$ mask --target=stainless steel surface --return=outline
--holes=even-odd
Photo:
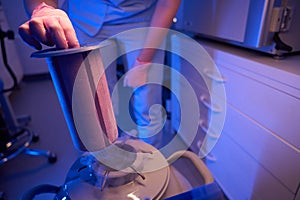
[[[103,199],[107,200],[112,199],[156,199],[156,200],[168,198],[188,191],[192,189],[191,185],[185,177],[171,165],[175,161],[182,158],[188,159],[202,177],[206,186],[214,182],[212,175],[204,163],[192,151],[179,151],[174,153],[167,159],[154,147],[139,140],[127,140],[123,142],[137,150],[133,153],[147,154],[138,159],[141,155],[137,156],[137,159],[130,165],[129,169],[135,168],[133,171],[115,171],[106,168],[101,161],[96,159],[97,155],[95,153],[91,154],[86,153],[77,159],[68,172],[65,182],[62,186],[40,185],[30,190],[23,196],[22,200],[30,200],[38,194],[46,193],[45,191],[56,193],[56,198],[61,199],[70,199],[74,200],[83,198],[91,200],[95,199]],[[154,163],[160,163],[165,167],[155,168],[151,171],[147,171],[142,177],[137,175],[146,168],[152,168]],[[153,154],[145,153],[141,153],[144,151],[153,152]],[[164,164],[169,164],[169,166]]]
[[[58,50],[59,49],[48,49],[33,53],[31,57],[43,58],[47,58],[49,70],[56,89],[57,94],[74,143],[75,147],[82,151],[97,151],[111,144],[118,136],[118,132],[116,122],[114,115],[105,73],[105,69],[101,59],[100,48],[107,46],[109,42],[102,44],[78,48]]]
[[[210,1],[188,0],[183,0],[179,13],[183,15],[178,19],[178,23],[177,27],[181,28],[188,31],[210,35],[216,37],[222,36],[225,39],[231,40],[235,40],[240,42],[244,41],[244,36],[246,32],[246,27],[247,17],[250,1],[250,0],[241,1],[237,0],[230,0],[222,1],[214,0]]]
[[[17,114],[28,113],[32,118],[30,127],[40,135],[40,141],[33,146],[36,148],[55,150],[58,156],[57,163],[53,164],[45,163],[45,158],[32,158],[27,155],[22,155],[0,166],[0,190],[4,192],[8,200],[13,199],[18,199],[31,188],[44,183],[59,185],[63,183],[68,171],[76,159],[82,155],[75,150],[70,137],[67,126],[51,80],[39,78],[22,83],[20,90],[15,91],[11,99],[12,104]],[[194,166],[184,159],[174,162],[174,167],[187,178],[190,184],[194,188],[203,185],[203,181]],[[163,143],[167,144],[172,135],[169,124],[164,129],[164,139]],[[35,200],[53,200],[54,194],[44,194],[36,196]],[[171,168],[170,184],[176,185],[178,178],[173,179],[177,174]],[[167,195],[170,196],[175,193],[166,192]]]
[[[184,31],[201,36],[260,51],[276,55],[280,55],[300,51],[300,42],[299,38],[300,30],[300,2],[296,0],[251,0],[243,1],[233,0],[219,1],[215,0],[211,1],[183,0],[177,16],[177,21],[174,25],[176,29]],[[284,44],[292,48],[292,51],[282,47],[276,39],[278,35]]]

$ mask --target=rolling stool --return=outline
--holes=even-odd
[[[29,146],[32,142],[38,142],[39,137],[33,133],[33,132],[26,128],[26,126],[30,120],[30,117],[25,117],[16,119],[12,108],[4,93],[13,90],[17,85],[17,80],[15,75],[13,71],[9,65],[6,53],[5,42],[4,40],[6,37],[10,40],[14,39],[14,32],[10,30],[4,31],[0,28],[0,39],[2,55],[3,62],[14,83],[13,87],[8,89],[4,89],[4,84],[0,77],[0,165],[11,159],[15,157],[21,153],[25,153],[30,155],[39,156],[46,156],[51,164],[52,163],[56,162],[57,158],[55,154],[49,151],[43,150],[30,149]]]
[[[49,163],[55,163],[57,159],[56,154],[47,150],[43,150],[33,149],[29,148],[29,145],[33,142],[37,142],[40,138],[30,130],[26,128],[27,123],[30,121],[30,117],[25,117],[17,119],[15,118],[14,113],[9,102],[7,98],[3,92],[3,83],[0,78],[0,112],[1,110],[0,117],[0,164],[2,164],[22,153],[35,156],[45,156],[48,160]]]
[[[15,118],[14,113],[9,102],[6,97],[5,92],[11,91],[15,88],[17,84],[17,80],[15,75],[13,71],[9,66],[7,58],[5,45],[4,38],[14,39],[14,35],[13,31],[3,31],[0,26],[0,39],[2,55],[4,65],[8,71],[12,78],[14,83],[13,87],[8,89],[4,89],[4,85],[0,77],[0,164],[2,164],[22,153],[23,153],[35,156],[44,156],[48,158],[48,163],[55,163],[58,157],[53,153],[46,150],[42,150],[32,149],[28,146],[33,142],[37,142],[40,138],[28,129],[26,127],[30,120],[30,117]],[[5,193],[2,191],[0,191],[0,200],[5,200]]]

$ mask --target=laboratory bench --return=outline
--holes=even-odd
[[[203,159],[213,174],[215,179],[221,187],[229,199],[300,199],[300,114],[300,54],[288,55],[281,59],[276,59],[272,56],[251,50],[203,39],[184,39],[174,36],[171,40],[171,44],[176,44],[172,47],[180,50],[183,45],[192,46],[196,42],[206,51],[216,66],[218,77],[214,78],[204,68],[200,73],[188,59],[182,58],[177,55],[171,56],[170,62],[175,73],[171,73],[171,90],[177,92],[178,96],[172,95],[171,102],[172,111],[171,120],[173,131],[176,132],[180,126],[186,126],[187,130],[194,124],[181,124],[180,98],[187,99],[187,89],[182,84],[178,84],[178,72],[188,80],[198,99],[199,115],[197,132],[191,144],[190,149],[202,156],[203,145],[210,142],[214,143],[213,147]],[[221,120],[222,132],[211,133],[214,128],[211,121],[214,117]],[[218,95],[212,95],[214,87],[223,87],[225,92],[220,97],[220,101],[213,101],[212,96],[216,99]],[[189,133],[182,133],[182,140],[189,143],[193,134]],[[204,62],[203,56],[199,56],[197,52],[191,50],[188,54],[198,58],[198,62]],[[204,80],[208,77],[210,81]]]

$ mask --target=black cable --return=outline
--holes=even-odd
[[[8,63],[6,49],[5,44],[5,40],[4,42],[5,37],[8,37],[8,39],[14,39],[14,35],[13,31],[10,31],[10,30],[6,32],[2,31],[1,26],[0,29],[0,36],[1,48],[3,60],[3,62],[9,74],[13,80],[13,86],[9,88],[5,89],[2,90],[3,93],[11,91],[18,87],[18,82],[16,76],[14,72]]]
[[[279,32],[276,32],[274,35],[273,39],[276,44],[275,48],[278,50],[282,50],[290,52],[294,49],[292,47],[284,43],[281,39],[279,35]]]

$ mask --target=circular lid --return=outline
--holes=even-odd
[[[31,57],[38,58],[52,57],[61,56],[72,54],[80,53],[88,51],[90,51],[104,47],[110,44],[110,42],[109,41],[105,41],[98,44],[92,44],[81,46],[83,47],[65,49],[51,48],[46,49],[34,52],[31,55]]]
[[[122,185],[116,186],[107,186],[103,188],[98,184],[93,185],[79,178],[73,179],[70,178],[66,180],[65,187],[68,193],[72,200],[86,199],[93,200],[106,199],[104,200],[117,199],[159,199],[164,193],[169,183],[169,178],[170,174],[169,167],[158,168],[153,171],[143,171],[142,167],[149,169],[149,165],[157,160],[158,162],[167,162],[165,158],[164,161],[160,157],[164,155],[157,156],[158,150],[154,148],[154,147],[139,140],[127,140],[126,143],[131,145],[135,147],[138,152],[143,152],[143,154],[151,154],[151,152],[155,152],[155,155],[146,155],[146,159],[140,159],[140,155],[137,156],[137,160],[132,166],[136,168],[138,172],[142,174],[142,176],[137,176],[134,180]]]

